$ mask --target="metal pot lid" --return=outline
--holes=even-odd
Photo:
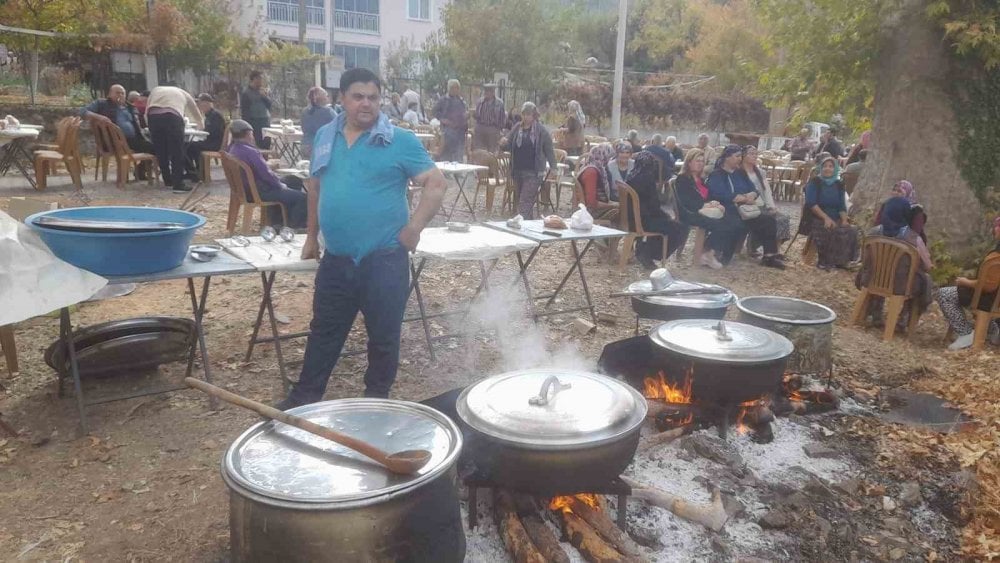
[[[676,280],[668,286],[669,290],[683,290],[703,288],[710,289],[727,289],[726,293],[698,294],[667,296],[637,296],[633,298],[655,305],[708,309],[726,308],[736,301],[736,295],[726,288],[716,285],[694,283]],[[627,287],[626,292],[648,292],[653,290],[651,281],[647,279],[633,282]]]
[[[453,422],[440,412],[423,405],[395,400],[358,398],[337,400],[307,405],[291,409],[290,413],[365,441],[389,453],[424,448],[432,453],[431,461],[415,475],[398,475],[360,454],[333,442],[291,426],[272,421],[259,423],[251,427],[231,444],[222,462],[225,474],[243,488],[272,499],[309,503],[369,504],[387,495],[412,489],[432,480],[455,462],[462,445],[461,433]]]
[[[792,342],[780,334],[761,328],[742,323],[705,319],[687,319],[665,322],[649,334],[653,344],[676,353],[695,358],[726,363],[762,363],[780,359],[788,356],[795,350]]]
[[[739,310],[748,315],[777,323],[782,323],[798,325],[815,325],[833,323],[837,317],[836,313],[830,308],[815,302],[795,298],[776,296],[752,296],[739,299],[737,303]]]
[[[574,449],[612,442],[639,426],[645,417],[647,406],[643,396],[623,382],[598,374],[579,371],[552,369],[534,369],[504,373],[490,377],[467,388],[458,398],[457,407],[459,416],[474,429],[499,441],[529,449]]]

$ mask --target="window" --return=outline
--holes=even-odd
[[[378,35],[380,30],[379,0],[335,0],[335,29],[339,29],[366,34]]]
[[[267,5],[267,9],[268,21],[282,23],[298,24],[298,0],[268,0]],[[306,0],[306,10],[307,24],[315,26],[323,26],[325,18],[324,9],[324,0]]]
[[[335,9],[338,10],[371,14],[379,14],[379,0],[336,0],[335,5]]]
[[[431,0],[408,0],[408,16],[410,19],[423,20],[429,21],[431,18]]]
[[[306,46],[312,54],[321,56],[326,55],[325,48],[325,41],[315,40],[306,40]]]
[[[346,69],[359,68],[367,68],[378,74],[380,65],[379,51],[379,47],[373,47],[350,45],[334,44],[334,55],[343,57]]]

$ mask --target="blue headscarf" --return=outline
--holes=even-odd
[[[714,170],[720,170],[724,161],[729,157],[735,154],[742,154],[744,149],[740,146],[735,144],[726,145],[719,155],[714,165]]]
[[[888,199],[882,208],[881,219],[882,235],[889,237],[897,237],[903,229],[908,228],[911,204],[905,197],[898,196]]]
[[[828,187],[833,186],[836,182],[840,180],[840,172],[841,172],[839,163],[835,157],[829,156],[821,159],[817,164],[816,172],[819,179]],[[822,175],[822,168],[826,161],[833,161],[834,165],[834,171],[831,177],[827,178]]]

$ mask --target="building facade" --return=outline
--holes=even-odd
[[[306,45],[314,54],[333,55],[343,58],[345,69],[363,67],[379,71],[390,48],[405,38],[413,48],[419,50],[425,39],[439,30],[441,26],[440,10],[447,0],[306,0]],[[240,26],[255,26],[262,37],[298,43],[299,0],[242,0],[245,17],[240,18]],[[327,72],[327,86],[333,86],[339,79],[339,73]]]

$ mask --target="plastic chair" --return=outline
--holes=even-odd
[[[47,187],[47,177],[53,163],[62,163],[69,172],[75,188],[82,191],[82,167],[78,144],[78,134],[81,118],[73,117],[67,127],[63,140],[58,150],[41,150],[35,151],[33,157],[36,180],[36,190],[41,191]]]
[[[64,142],[69,129],[73,122],[73,116],[68,116],[57,121],[56,126],[56,137],[54,143],[36,143],[33,147],[33,151],[44,150],[59,151]],[[58,166],[58,162],[49,161],[49,174],[54,174]],[[81,170],[84,164],[81,161]]]
[[[635,242],[640,238],[644,240],[650,237],[657,237],[661,239],[661,260],[667,260],[668,237],[662,233],[646,231],[642,225],[640,204],[637,194],[634,189],[625,184],[619,184],[618,188],[619,200],[619,229],[628,233],[624,238],[623,246],[619,259],[619,269],[624,270],[633,254]],[[634,229],[632,228],[630,223],[634,223]]]
[[[123,132],[117,125],[95,120],[92,124],[99,144],[103,142],[112,147],[114,153],[113,156],[116,162],[118,188],[124,188],[129,173],[133,166],[137,168],[142,162],[149,162],[151,172],[147,177],[147,183],[153,186],[154,178],[159,181],[159,169],[156,158],[153,154],[145,153],[135,153],[128,145]],[[107,160],[104,164],[106,171]]]
[[[261,200],[256,184],[252,169],[245,163],[227,153],[223,152],[221,156],[223,169],[230,188],[230,200],[226,225],[227,231],[230,235],[234,232],[240,208],[244,208],[243,222],[241,230],[241,234],[250,234],[254,211],[260,208],[260,221],[261,227],[269,224],[266,207],[277,206],[281,209],[284,225],[289,223],[286,207],[281,203]]]
[[[222,158],[222,148],[230,146],[231,134],[229,128],[229,124],[227,121],[224,126],[224,131],[222,140],[219,151],[202,151],[201,155],[200,170],[201,182],[206,183],[211,182],[211,167],[213,159],[221,164]]]
[[[984,346],[991,320],[1000,318],[1000,257],[991,257],[980,266],[977,276],[977,282],[971,303],[975,319],[974,338],[972,347],[973,351],[980,351]],[[983,293],[996,292],[995,297],[989,310],[984,312],[978,306]]]
[[[881,236],[870,236],[865,241],[862,253],[864,268],[870,272],[870,278],[866,286],[862,287],[855,303],[852,315],[852,324],[861,325],[867,312],[870,299],[874,297],[885,298],[886,314],[883,340],[887,341],[892,339],[900,315],[907,300],[912,298],[920,259],[916,247],[897,239]],[[910,316],[907,332],[909,336],[916,328],[919,317],[919,304],[916,299],[912,299]],[[897,272],[907,257],[909,261],[904,283],[900,284],[897,280]]]

